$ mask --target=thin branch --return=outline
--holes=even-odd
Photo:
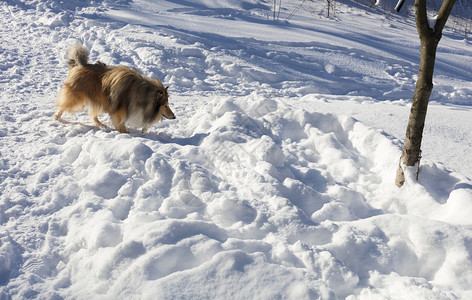
[[[443,29],[451,12],[456,1],[457,0],[443,0],[443,2],[440,9],[438,13],[437,19],[435,27],[435,32],[442,32]]]
[[[273,15],[273,19],[275,22],[276,12],[276,0],[274,0]]]
[[[281,8],[281,4],[282,0],[280,0],[279,3],[278,13],[277,16],[277,20],[279,20]]]
[[[290,15],[289,15],[285,21],[286,22],[287,22],[293,17],[303,4],[304,4],[305,0],[303,0],[299,6],[294,9]]]

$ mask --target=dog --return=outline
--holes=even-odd
[[[103,113],[108,113],[115,128],[122,133],[129,133],[126,123],[135,128],[142,128],[143,134],[152,125],[164,118],[175,119],[175,115],[169,107],[168,96],[168,87],[164,87],[160,80],[156,78],[152,79],[142,75],[137,70],[124,66],[109,66],[101,62],[93,64],[88,64],[88,51],[84,46],[77,44],[68,49],[67,53],[69,73],[65,82],[60,90],[56,104],[59,109],[54,118],[59,120],[64,112],[76,112],[84,110],[87,105],[89,109],[88,114],[93,120],[95,125],[101,127],[107,127],[99,121],[98,116]]]

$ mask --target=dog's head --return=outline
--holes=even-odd
[[[169,106],[168,97],[168,86],[163,89],[159,89],[156,96],[157,98],[157,103],[160,103],[158,115],[164,117],[168,119],[174,119],[176,118]]]

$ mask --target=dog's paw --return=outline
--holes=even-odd
[[[121,133],[125,133],[129,134],[130,133],[128,129],[127,128],[123,126],[123,127],[118,128],[118,131]]]
[[[107,128],[107,126],[100,122],[94,122],[95,126],[102,128]]]
[[[96,115],[94,118],[93,116],[93,119],[95,126],[102,128],[106,128],[106,126],[101,122],[100,121]]]
[[[61,109],[55,114],[53,115],[54,119],[59,120],[61,117],[64,111],[65,110]]]

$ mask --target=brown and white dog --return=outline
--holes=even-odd
[[[67,55],[69,70],[68,76],[60,91],[56,105],[60,108],[54,117],[58,120],[65,111],[70,112],[82,111],[87,104],[89,108],[89,114],[96,126],[105,127],[98,119],[98,115],[105,112],[109,114],[115,128],[122,133],[128,133],[125,123],[133,127],[140,128],[144,132],[153,124],[164,118],[175,119],[175,115],[169,107],[168,98],[168,87],[164,87],[159,79],[152,79],[144,76],[134,69],[124,66],[108,66],[100,62],[93,64],[88,63],[88,50],[79,43],[68,49]]]

